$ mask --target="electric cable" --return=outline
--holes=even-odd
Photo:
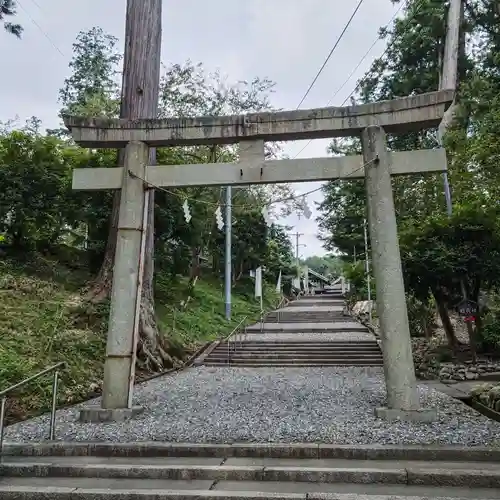
[[[351,79],[377,43],[382,39],[378,35],[377,37],[349,75],[340,87],[335,92],[326,105],[327,108],[331,104],[333,100]],[[404,4],[401,4],[389,21],[384,27],[386,30],[393,22],[402,9]],[[357,90],[359,87],[360,81],[344,100],[340,106],[344,106],[350,98]],[[294,155],[294,159],[298,157],[311,143],[312,139],[305,144],[299,152]],[[418,13],[424,2],[424,0],[420,0],[415,9],[414,14]],[[382,58],[390,48],[389,44],[378,58]],[[413,19],[409,18],[406,22],[403,29],[405,29]],[[409,5],[409,1],[406,4],[407,7]]]
[[[61,56],[66,57],[64,53],[62,51],[48,34],[40,25],[29,13],[19,0],[15,0],[19,6],[24,12],[28,18],[40,31],[49,42],[54,48]]]
[[[321,74],[326,66],[337,47],[344,36],[351,23],[358,11],[364,1],[365,0],[359,0],[358,4],[343,29],[329,53],[312,82],[299,103],[296,109],[300,107],[307,97]]]

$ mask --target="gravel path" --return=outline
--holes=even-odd
[[[136,388],[136,403],[146,407],[144,414],[135,420],[119,424],[94,425],[75,423],[77,412],[75,408],[58,411],[56,432],[58,439],[93,441],[121,440],[125,441],[144,440],[191,442],[227,442],[236,441],[273,442],[320,442],[346,444],[413,444],[422,443],[475,445],[500,443],[500,424],[487,419],[461,403],[430,388],[422,386],[419,393],[425,405],[438,407],[439,420],[432,424],[388,423],[374,417],[373,409],[384,404],[385,396],[382,368],[226,368],[196,367],[173,375],[155,379]],[[45,438],[48,428],[48,416],[8,427],[6,434],[7,440],[39,440]]]

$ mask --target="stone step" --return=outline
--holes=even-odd
[[[335,363],[325,362],[312,364],[305,362],[299,362],[293,363],[286,361],[284,361],[277,365],[268,363],[267,361],[257,362],[250,365],[246,363],[228,361],[224,362],[207,362],[204,366],[216,368],[244,368],[248,369],[271,368],[292,368],[296,369],[303,368],[347,368],[351,367],[364,368],[383,368],[383,362],[369,362],[353,364],[351,363]]]
[[[247,328],[245,332],[239,332],[241,333],[245,333],[249,335],[255,334],[266,333],[270,334],[275,333],[286,333],[290,334],[297,333],[329,333],[333,334],[338,333],[347,333],[351,332],[360,333],[370,333],[368,329],[360,327],[354,328],[338,328],[332,329],[329,325],[332,323],[324,323],[325,327],[321,327],[322,323],[316,323],[314,327],[310,327],[308,323],[304,324],[298,323],[285,325],[281,322],[276,324],[266,323],[271,326],[261,328]]]
[[[90,461],[98,459],[115,459],[119,457],[128,461],[129,457],[154,458],[162,459],[166,457],[181,458],[191,457],[246,458],[342,459],[370,461],[396,460],[459,462],[500,462],[500,447],[448,445],[382,445],[378,444],[366,445],[344,445],[321,443],[268,443],[250,442],[224,443],[197,443],[152,441],[148,442],[129,442],[123,443],[107,441],[103,442],[56,442],[44,441],[40,442],[12,443],[6,441],[3,448],[5,461],[15,461],[25,462],[29,460],[43,461],[48,457],[64,457],[64,463],[77,457],[83,457]]]
[[[352,317],[344,315],[340,312],[333,311],[331,312],[326,312],[305,314],[301,312],[293,313],[295,312],[286,310],[279,313],[270,313],[264,318],[280,317],[287,320],[292,319],[305,319],[303,320],[318,318],[327,318],[331,319],[335,321],[352,321]]]
[[[228,349],[226,346],[214,349],[210,354],[215,353],[224,353],[230,351],[248,352],[257,354],[261,353],[272,352],[288,353],[299,352],[307,354],[320,353],[344,353],[348,354],[365,353],[378,353],[382,350],[377,346],[369,346],[353,348],[335,348],[327,347],[323,348],[319,346],[317,347],[303,348],[299,346],[295,348],[292,347],[288,348],[283,348],[279,346],[274,346],[254,348],[251,346],[241,346],[237,342]]]
[[[381,355],[381,351],[379,349],[365,350],[353,350],[349,351],[339,350],[323,350],[319,349],[315,350],[282,350],[278,349],[258,350],[253,350],[237,347],[229,352],[236,353],[247,356],[263,356],[267,355],[288,356],[307,356],[316,357],[325,355],[330,356],[335,356],[339,355],[344,356],[350,356]],[[228,351],[227,349],[216,349],[209,354],[209,356],[216,355],[225,355]]]
[[[235,342],[252,347],[261,347],[278,346],[284,348],[288,347],[293,348],[304,348],[304,349],[317,347],[322,348],[327,348],[342,349],[340,348],[370,347],[379,346],[374,336],[372,340],[306,340],[301,340],[300,337],[295,340],[257,340],[259,339],[252,340],[253,335],[249,335],[248,338],[244,338],[244,334],[240,334],[240,339],[242,336],[244,340],[236,339],[236,337],[229,341],[229,345]],[[225,342],[219,346],[227,346],[227,342]]]
[[[195,464],[163,464],[150,459],[148,463],[132,460],[127,463],[89,463],[81,458],[72,463],[66,459],[64,463],[32,462],[4,462],[1,467],[2,475],[12,478],[67,478],[132,479],[167,480],[255,481],[343,483],[371,484],[375,483],[398,484],[434,484],[438,479],[442,486],[460,486],[470,484],[476,487],[493,488],[500,488],[500,468],[498,463],[482,463],[479,469],[476,464],[463,463],[459,464],[443,464],[444,468],[438,468],[431,463],[395,462],[365,462],[361,464],[347,460],[317,460],[317,464],[310,461],[288,459],[280,460],[231,459],[223,464],[206,464],[207,460],[195,459]]]
[[[327,366],[383,366],[383,361],[382,357],[372,358],[355,358],[351,359],[347,358],[284,358],[280,359],[254,358],[245,358],[237,356],[230,356],[229,359],[225,357],[210,357],[205,360],[204,365],[227,364],[234,364],[252,366],[256,365],[275,366],[301,365],[302,366],[314,366],[318,365]]]
[[[451,487],[436,485],[413,485],[371,484],[368,489],[367,484],[345,483],[325,483],[254,481],[227,481],[213,482],[207,487],[207,481],[154,480],[144,479],[120,479],[52,478],[15,478],[0,485],[0,499],[5,500],[431,500],[451,500],[496,499],[500,498],[499,490],[495,488],[485,488]]]
[[[275,340],[271,341],[263,341],[253,340],[255,341],[244,339],[241,344],[245,346],[259,348],[290,348],[294,349],[321,348],[336,348],[334,349],[352,348],[378,347],[378,344],[375,340],[371,341],[331,341],[316,342],[292,341],[286,340],[280,342]],[[236,344],[240,345],[239,340],[230,341],[230,345]],[[227,342],[217,347],[218,348],[227,348]]]
[[[377,344],[367,345],[357,345],[353,342],[351,346],[347,345],[339,346],[332,345],[318,346],[303,346],[305,345],[289,346],[272,345],[266,346],[258,346],[237,342],[233,342],[229,344],[229,350],[233,350],[236,349],[240,351],[263,352],[275,351],[284,352],[344,352],[348,353],[365,352],[379,352],[380,348]],[[224,344],[216,348],[211,352],[228,352],[228,345]]]
[[[407,458],[387,460],[263,458],[252,456],[238,458],[212,455],[207,457],[193,453],[189,459],[170,455],[166,457],[119,457],[58,456],[6,458],[1,468],[0,496],[1,500],[102,500],[229,499],[240,499],[327,500],[381,500],[384,494],[388,498],[484,498],[500,498],[500,472],[498,462],[458,461],[454,462],[411,460]],[[142,444],[142,451],[148,448]]]
[[[356,359],[383,359],[381,353],[373,352],[348,353],[332,352],[323,353],[321,352],[310,353],[296,352],[280,352],[254,353],[237,350],[231,352],[229,356],[232,359],[238,358],[245,359],[258,359],[262,360],[267,359],[278,359],[282,360],[295,359],[301,359],[305,360],[314,359],[341,359],[345,360]],[[227,353],[220,352],[211,354],[205,360],[209,361],[221,358],[226,360],[228,356]]]
[[[262,328],[260,323],[246,327],[246,332],[249,333],[255,332],[256,333],[266,332],[264,333],[283,332],[291,333],[294,332],[310,333],[333,332],[369,332],[368,328],[358,323],[348,321],[346,322],[334,322],[316,323],[312,322],[298,323],[289,323],[283,321],[279,323],[263,323]]]
[[[319,323],[329,323],[333,322],[340,323],[349,323],[353,319],[345,317],[322,316],[322,317],[317,316],[313,317],[293,317],[282,315],[281,317],[275,316],[266,317],[265,322],[268,323],[270,322],[275,323],[277,322],[282,323],[312,323],[310,322]]]
[[[290,307],[319,306],[339,306],[344,307],[345,303],[345,299],[334,299],[330,297],[328,298],[320,299],[317,297],[312,297],[309,299],[305,299],[295,300],[287,304],[286,308]]]
[[[298,349],[294,350],[280,349],[269,349],[253,350],[242,348],[237,345],[231,349],[218,349],[213,351],[208,355],[217,354],[224,354],[228,352],[233,352],[244,353],[250,355],[264,355],[268,353],[274,353],[284,355],[299,354],[308,356],[312,356],[316,353],[320,355],[334,355],[332,356],[341,355],[351,356],[364,355],[376,355],[382,352],[380,349],[362,349],[356,350],[328,349],[302,350]]]

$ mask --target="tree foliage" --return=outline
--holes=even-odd
[[[454,123],[444,139],[448,160],[448,173],[452,191],[453,213],[451,219],[447,215],[441,175],[416,175],[393,178],[393,188],[396,213],[400,230],[400,240],[405,280],[410,301],[428,304],[431,296],[435,299],[451,346],[457,343],[448,311],[454,308],[465,292],[467,297],[479,302],[481,292],[493,293],[500,283],[498,245],[500,235],[498,225],[498,205],[500,181],[497,165],[500,152],[499,132],[500,122],[499,92],[500,88],[500,47],[499,12],[495,2],[472,0],[467,2],[462,25],[462,39],[459,54],[459,85]],[[380,32],[388,44],[384,55],[373,62],[369,70],[358,83],[355,100],[364,103],[438,90],[446,31],[447,3],[433,0],[411,0],[405,4],[402,17]],[[362,222],[366,215],[364,187],[362,181],[327,182],[324,201],[319,205],[321,236],[327,249],[339,249],[347,260],[352,261],[354,250],[363,246]],[[395,151],[437,147],[436,129],[423,132],[388,136],[388,148]],[[331,150],[334,154],[352,154],[360,151],[358,139],[332,143]],[[484,310],[475,324],[480,337]]]
[[[0,179],[3,189],[0,198],[0,232],[6,250],[18,255],[33,252],[52,252],[61,245],[78,246],[86,255],[92,272],[97,276],[106,258],[107,241],[113,210],[113,192],[74,192],[71,188],[72,170],[76,168],[114,167],[118,161],[116,150],[86,150],[75,145],[64,129],[41,132],[39,119],[34,118],[21,129],[5,128],[0,133]],[[224,211],[223,189],[202,186],[188,189],[157,189],[155,197],[155,271],[161,274],[163,287],[166,279],[174,283],[181,277],[190,277],[192,285],[191,294],[195,294],[195,283],[202,272],[209,272],[220,278],[224,269],[224,231],[217,227],[215,214],[217,209]],[[270,98],[275,83],[265,79],[256,78],[249,82],[230,83],[219,73],[209,74],[202,65],[188,62],[164,68],[161,80],[159,115],[165,117],[242,113],[272,109]],[[235,284],[249,276],[249,271],[263,264],[266,268],[265,278],[274,284],[280,271],[286,272],[292,264],[291,243],[283,229],[273,224],[269,227],[263,219],[262,207],[274,207],[273,201],[291,196],[289,185],[270,187],[234,188],[233,193],[233,276]],[[61,114],[117,117],[120,105],[120,93],[117,77],[122,57],[116,48],[117,40],[98,27],[78,34],[73,50],[70,72],[60,91]],[[196,163],[228,162],[237,160],[238,150],[233,146],[161,148],[156,151],[157,162],[162,165]],[[172,364],[169,354],[169,331],[161,331],[156,345],[162,356],[149,355],[139,346],[140,367],[152,370],[160,370]],[[192,219],[186,223],[183,209],[185,201],[189,206]],[[267,150],[268,155],[280,155],[280,149],[275,147]],[[298,206],[292,202],[284,204],[286,211]]]
[[[17,6],[15,0],[0,0],[0,21],[3,21],[4,28],[7,32],[16,36],[19,38],[21,37],[23,31],[23,27],[19,24],[10,22],[9,19],[17,14]]]

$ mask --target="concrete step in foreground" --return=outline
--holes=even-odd
[[[128,500],[205,499],[362,500],[417,499],[431,498],[454,499],[465,498],[500,499],[500,449],[438,447],[370,446],[365,447],[305,444],[292,445],[274,444],[234,444],[230,445],[149,443],[116,444],[112,443],[58,443],[42,445],[6,446],[7,453],[0,468],[0,499],[5,500]]]

